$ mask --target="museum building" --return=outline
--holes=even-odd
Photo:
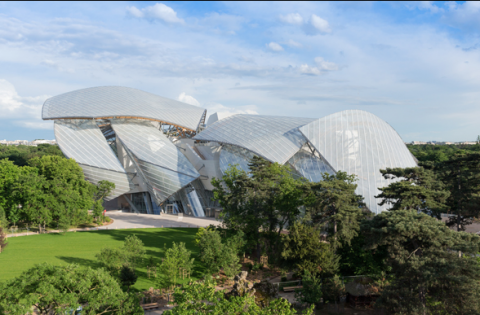
[[[212,201],[213,194],[212,177],[220,178],[232,164],[248,172],[248,161],[255,155],[283,165],[288,164],[295,176],[301,176],[313,182],[321,181],[324,172],[332,174],[338,170],[357,175],[357,193],[363,196],[367,206],[374,214],[386,210],[386,206],[379,206],[374,196],[380,193],[378,187],[386,187],[392,180],[382,178],[380,169],[399,167],[415,167],[417,163],[396,131],[387,123],[373,114],[360,110],[346,110],[320,118],[306,118],[237,114],[226,117],[220,113],[213,113],[206,123],[207,109],[162,97],[136,89],[124,87],[108,86],[83,89],[66,93],[47,99],[43,105],[42,116],[43,120],[54,120],[54,130],[57,143],[66,157],[74,159],[82,167],[86,179],[94,184],[105,179],[115,183],[115,189],[109,199],[114,208],[148,214],[177,213],[199,217],[214,216],[220,205]]]

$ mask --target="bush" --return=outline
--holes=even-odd
[[[303,303],[316,304],[320,303],[321,299],[323,295],[322,290],[321,278],[311,274],[306,270],[303,277],[303,288],[295,290],[295,299],[299,302]]]
[[[105,217],[105,222],[110,223],[112,221],[111,218],[110,218],[106,216]]]

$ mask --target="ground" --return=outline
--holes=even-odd
[[[75,263],[83,266],[98,267],[94,255],[105,247],[121,247],[126,236],[134,234],[140,238],[144,243],[147,255],[155,257],[155,263],[160,263],[163,256],[163,246],[171,247],[173,241],[186,243],[186,247],[190,250],[195,261],[194,270],[191,275],[195,280],[203,275],[203,266],[198,258],[198,249],[193,242],[198,229],[194,228],[148,228],[146,229],[132,229],[104,230],[84,232],[70,232],[65,235],[57,234],[47,234],[17,237],[12,237],[8,239],[9,244],[0,255],[0,281],[11,279],[38,263],[46,262],[56,264],[64,264]],[[146,268],[138,268],[139,279],[133,288],[137,290],[147,290],[154,285],[154,280],[147,278]]]

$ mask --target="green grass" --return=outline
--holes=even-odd
[[[73,263],[94,268],[99,268],[94,255],[105,247],[121,247],[126,236],[134,234],[141,239],[145,246],[147,256],[153,256],[156,264],[160,263],[164,253],[164,243],[169,249],[173,242],[184,242],[186,246],[192,253],[192,258],[196,258],[192,278],[197,279],[203,274],[204,268],[198,257],[198,250],[193,241],[198,229],[188,228],[151,228],[149,229],[109,230],[82,232],[70,232],[65,235],[57,234],[48,234],[8,238],[9,244],[0,255],[0,281],[12,279],[36,264],[45,262],[57,265],[64,265]],[[137,269],[138,279],[133,288],[139,290],[146,290],[151,287],[155,287],[153,278],[148,279],[146,268],[142,266]]]

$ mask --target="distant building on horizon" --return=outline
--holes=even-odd
[[[17,140],[9,141],[5,139],[4,140],[0,140],[0,145],[5,145],[9,146],[11,145],[16,146],[20,145],[31,146],[37,146],[40,144],[46,144],[55,145],[57,144],[56,140],[36,140],[32,141],[24,140]]]

